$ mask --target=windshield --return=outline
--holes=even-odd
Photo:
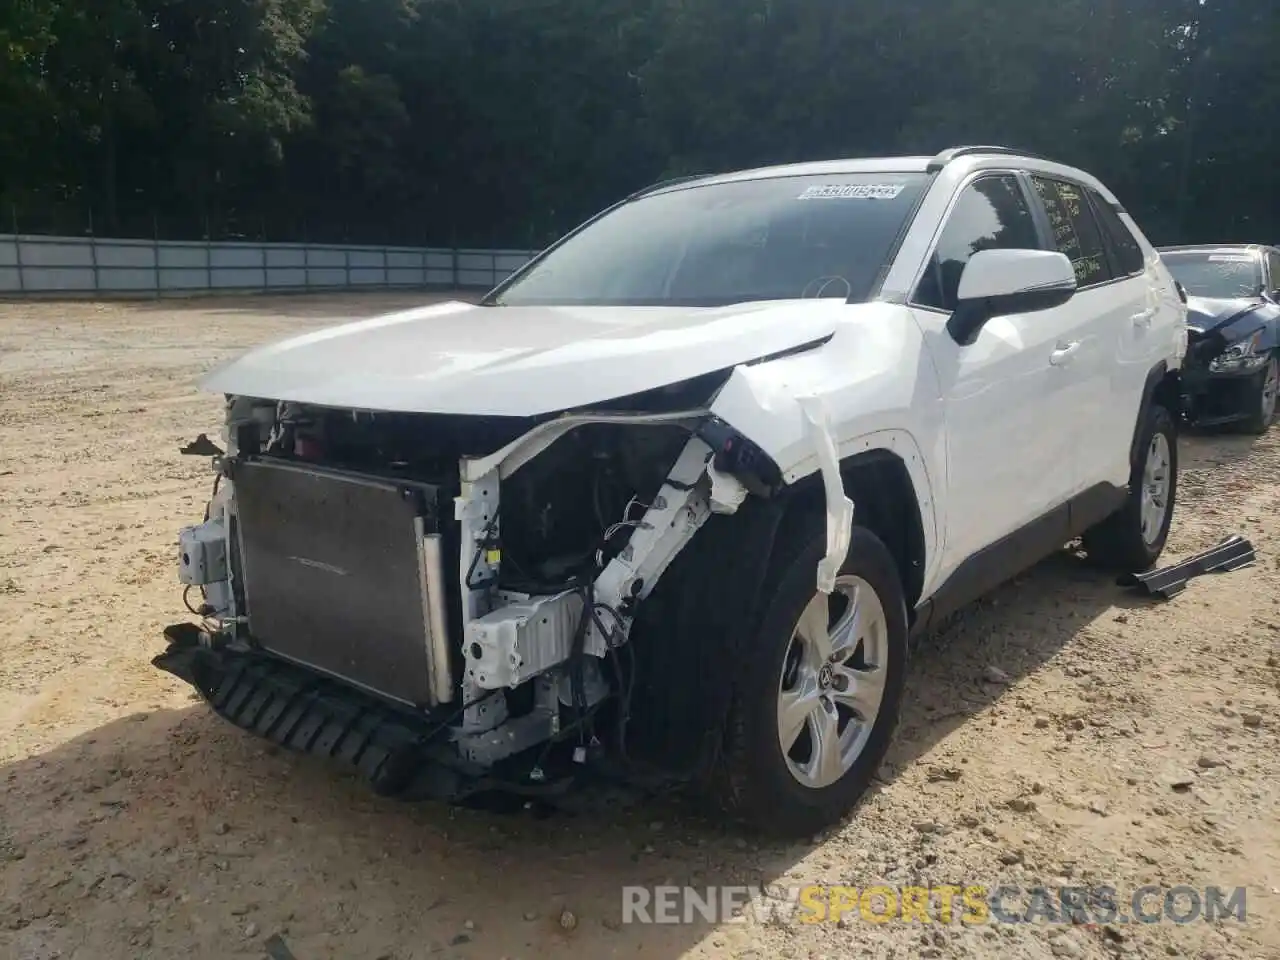
[[[623,305],[712,306],[748,301],[822,297],[867,300],[898,236],[928,181],[926,174],[879,173],[772,178],[684,187],[626,202],[570,237],[490,302],[501,305]]]
[[[1163,259],[1176,280],[1180,281],[1190,296],[1218,299],[1251,298],[1259,296],[1263,283],[1260,259],[1250,253],[1213,253],[1206,251],[1161,254]]]

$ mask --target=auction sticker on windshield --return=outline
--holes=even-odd
[[[816,199],[893,199],[900,195],[904,185],[884,184],[880,185],[872,184],[836,184],[834,185],[815,185],[807,188],[796,198],[801,200]]]

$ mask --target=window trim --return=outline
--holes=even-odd
[[[1095,211],[1095,219],[1098,221],[1105,249],[1112,262],[1112,270],[1115,275],[1112,282],[1143,276],[1147,270],[1146,256],[1143,252],[1142,245],[1121,216],[1123,208],[1109,203],[1095,190],[1086,187],[1086,192]],[[1121,271],[1119,263],[1119,253],[1108,233],[1102,226],[1099,210],[1105,206],[1132,240],[1139,253],[1141,264],[1138,269],[1127,273]]]
[[[916,298],[926,270],[933,263],[942,234],[949,224],[959,200],[966,190],[981,179],[996,177],[1012,178],[1029,209],[1040,245],[1039,249],[1051,249],[1045,246],[1046,240],[1036,216],[1036,208],[1032,198],[1028,194],[1029,181],[1026,177],[1027,171],[1023,169],[998,167],[978,170],[966,177],[952,193],[946,209],[935,227],[928,246],[928,253],[913,275],[905,303],[907,307],[949,317],[954,311],[918,302]]]
[[[1044,232],[1043,242],[1047,242],[1049,250],[1060,252],[1045,203],[1034,186],[1034,178],[1038,177],[1047,181],[1064,183],[1074,187],[1080,192],[1091,215],[1097,232],[1103,260],[1107,267],[1109,277],[1105,280],[1085,285],[1077,284],[1076,293],[1091,291],[1120,281],[1132,279],[1135,275],[1120,275],[1112,258],[1112,253],[1100,220],[1093,208],[1093,202],[1090,196],[1091,188],[1072,177],[1032,170],[1028,174],[1028,183],[1042,212]]]
[[[927,171],[927,178],[916,199],[914,206],[905,218],[886,255],[879,271],[873,280],[866,301],[855,301],[851,296],[845,299],[846,306],[858,303],[873,303],[881,300],[884,292],[884,286],[918,217],[926,199],[938,181],[939,171]],[[912,291],[919,284],[913,282]]]

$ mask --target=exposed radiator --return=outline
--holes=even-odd
[[[262,459],[237,463],[233,474],[249,633],[264,650],[406,704],[428,708],[453,699],[439,519],[440,489],[429,484],[379,478],[325,468]]]

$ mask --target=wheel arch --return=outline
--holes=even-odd
[[[752,653],[750,646],[759,616],[782,570],[795,555],[797,541],[824,537],[827,493],[817,464],[804,475],[767,496],[749,495],[733,514],[713,514],[678,555],[639,608],[631,639],[637,660],[637,680],[628,732],[630,754],[677,779],[700,779],[715,765],[732,696],[732,685],[718,682],[727,664]],[[898,568],[910,618],[918,600],[928,564],[932,515],[929,489],[922,489],[903,450],[859,442],[860,449],[839,459],[840,480],[854,507],[855,524],[867,527],[884,543]]]
[[[1152,404],[1158,404],[1166,408],[1174,418],[1175,423],[1179,422],[1183,409],[1182,380],[1180,370],[1170,368],[1167,362],[1162,360],[1149,370],[1144,386],[1142,399],[1137,412],[1131,442],[1129,463],[1134,463],[1137,457],[1143,426],[1147,411]]]
[[[854,523],[870,530],[886,545],[898,567],[909,609],[913,608],[922,595],[929,558],[929,539],[926,535],[926,508],[907,462],[898,451],[885,447],[869,447],[840,459],[840,474],[845,493],[854,503]],[[825,494],[819,470],[797,480],[788,490],[790,500],[783,521],[784,527],[806,515],[821,514],[825,508]]]

